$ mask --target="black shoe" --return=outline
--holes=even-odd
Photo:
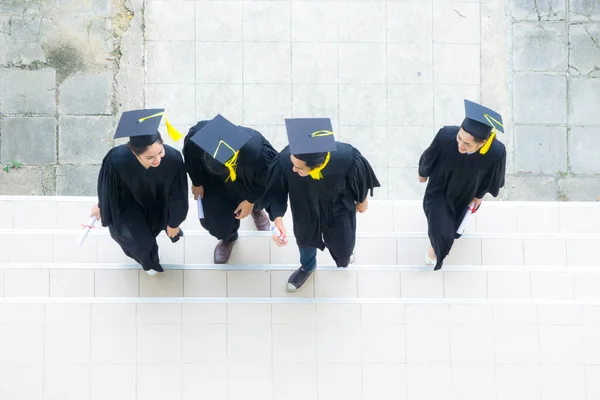
[[[301,288],[311,275],[315,271],[307,271],[302,265],[300,268],[293,272],[288,281],[287,288],[287,292],[294,292]]]

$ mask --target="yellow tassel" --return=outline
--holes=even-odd
[[[480,154],[486,154],[489,150],[496,134],[496,130],[494,130],[484,145],[480,150]]]
[[[309,172],[310,177],[315,180],[319,180],[324,177],[323,176],[321,172],[326,166],[328,163],[330,159],[330,152],[328,152],[325,159],[324,163],[320,166],[315,168]]]
[[[233,157],[224,164],[228,169],[230,173],[229,177],[225,181],[231,180],[232,182],[236,180],[237,176],[236,172],[237,164],[237,160],[239,152],[239,150],[234,153]]]
[[[169,135],[175,142],[179,140],[184,136],[172,126],[166,118],[165,117],[165,122],[167,129],[167,131]]]

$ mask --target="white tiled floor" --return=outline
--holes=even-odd
[[[274,400],[345,399],[370,400],[393,399],[510,400],[597,399],[600,350],[597,342],[600,332],[599,307],[583,305],[433,304],[325,304],[229,304],[0,304],[0,398],[13,400],[48,399],[190,400],[195,399],[228,400],[269,399]]]

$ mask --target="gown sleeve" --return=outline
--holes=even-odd
[[[189,175],[193,185],[197,187],[203,185],[203,183],[207,182],[207,176],[208,172],[205,167],[203,162],[204,152],[200,147],[191,142],[189,134],[185,139],[184,146],[182,151],[185,162],[185,169]]]
[[[419,176],[424,177],[429,177],[432,173],[435,168],[440,155],[439,131],[430,145],[422,154],[419,161],[418,172]]]
[[[174,178],[168,200],[167,207],[168,216],[167,217],[167,223],[169,227],[174,228],[178,227],[185,220],[188,213],[189,206],[188,191],[188,185],[185,165],[182,159],[178,164],[178,168]]]
[[[246,200],[251,203],[255,203],[261,199],[264,195],[267,187],[268,181],[269,168],[278,154],[266,139],[262,138],[262,144],[259,159],[253,167],[252,170],[252,181],[251,190]]]
[[[288,193],[288,183],[280,163],[279,156],[276,156],[270,166],[268,174],[268,179],[267,188],[263,199],[265,207],[272,222],[278,217],[283,217],[287,211]]]
[[[103,227],[107,227],[113,224],[114,217],[119,214],[119,194],[122,190],[121,185],[121,180],[115,167],[112,160],[112,150],[104,157],[99,174],[97,186],[98,204],[101,214],[101,222]]]
[[[373,188],[381,186],[370,164],[355,147],[352,156],[353,157],[348,176],[348,183],[353,196],[353,198],[356,203],[360,203],[364,202],[370,192],[371,198],[373,195]]]
[[[486,193],[490,193],[493,197],[497,197],[501,188],[505,185],[506,156],[506,152],[504,151],[501,157],[488,171],[484,177],[482,181],[476,194],[476,197],[480,199],[484,197]]]

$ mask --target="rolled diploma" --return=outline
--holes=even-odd
[[[465,215],[457,231],[458,234],[462,235],[465,229],[471,214],[475,212],[474,206],[473,202],[469,204],[467,213]]]
[[[88,223],[80,237],[78,241],[78,245],[81,246],[84,241],[89,233],[91,229],[94,225],[97,220],[97,218],[98,217],[95,216],[91,217]]]
[[[197,204],[198,218],[202,219],[203,217],[204,219],[204,214],[202,202],[200,195],[199,197],[198,195]]]

